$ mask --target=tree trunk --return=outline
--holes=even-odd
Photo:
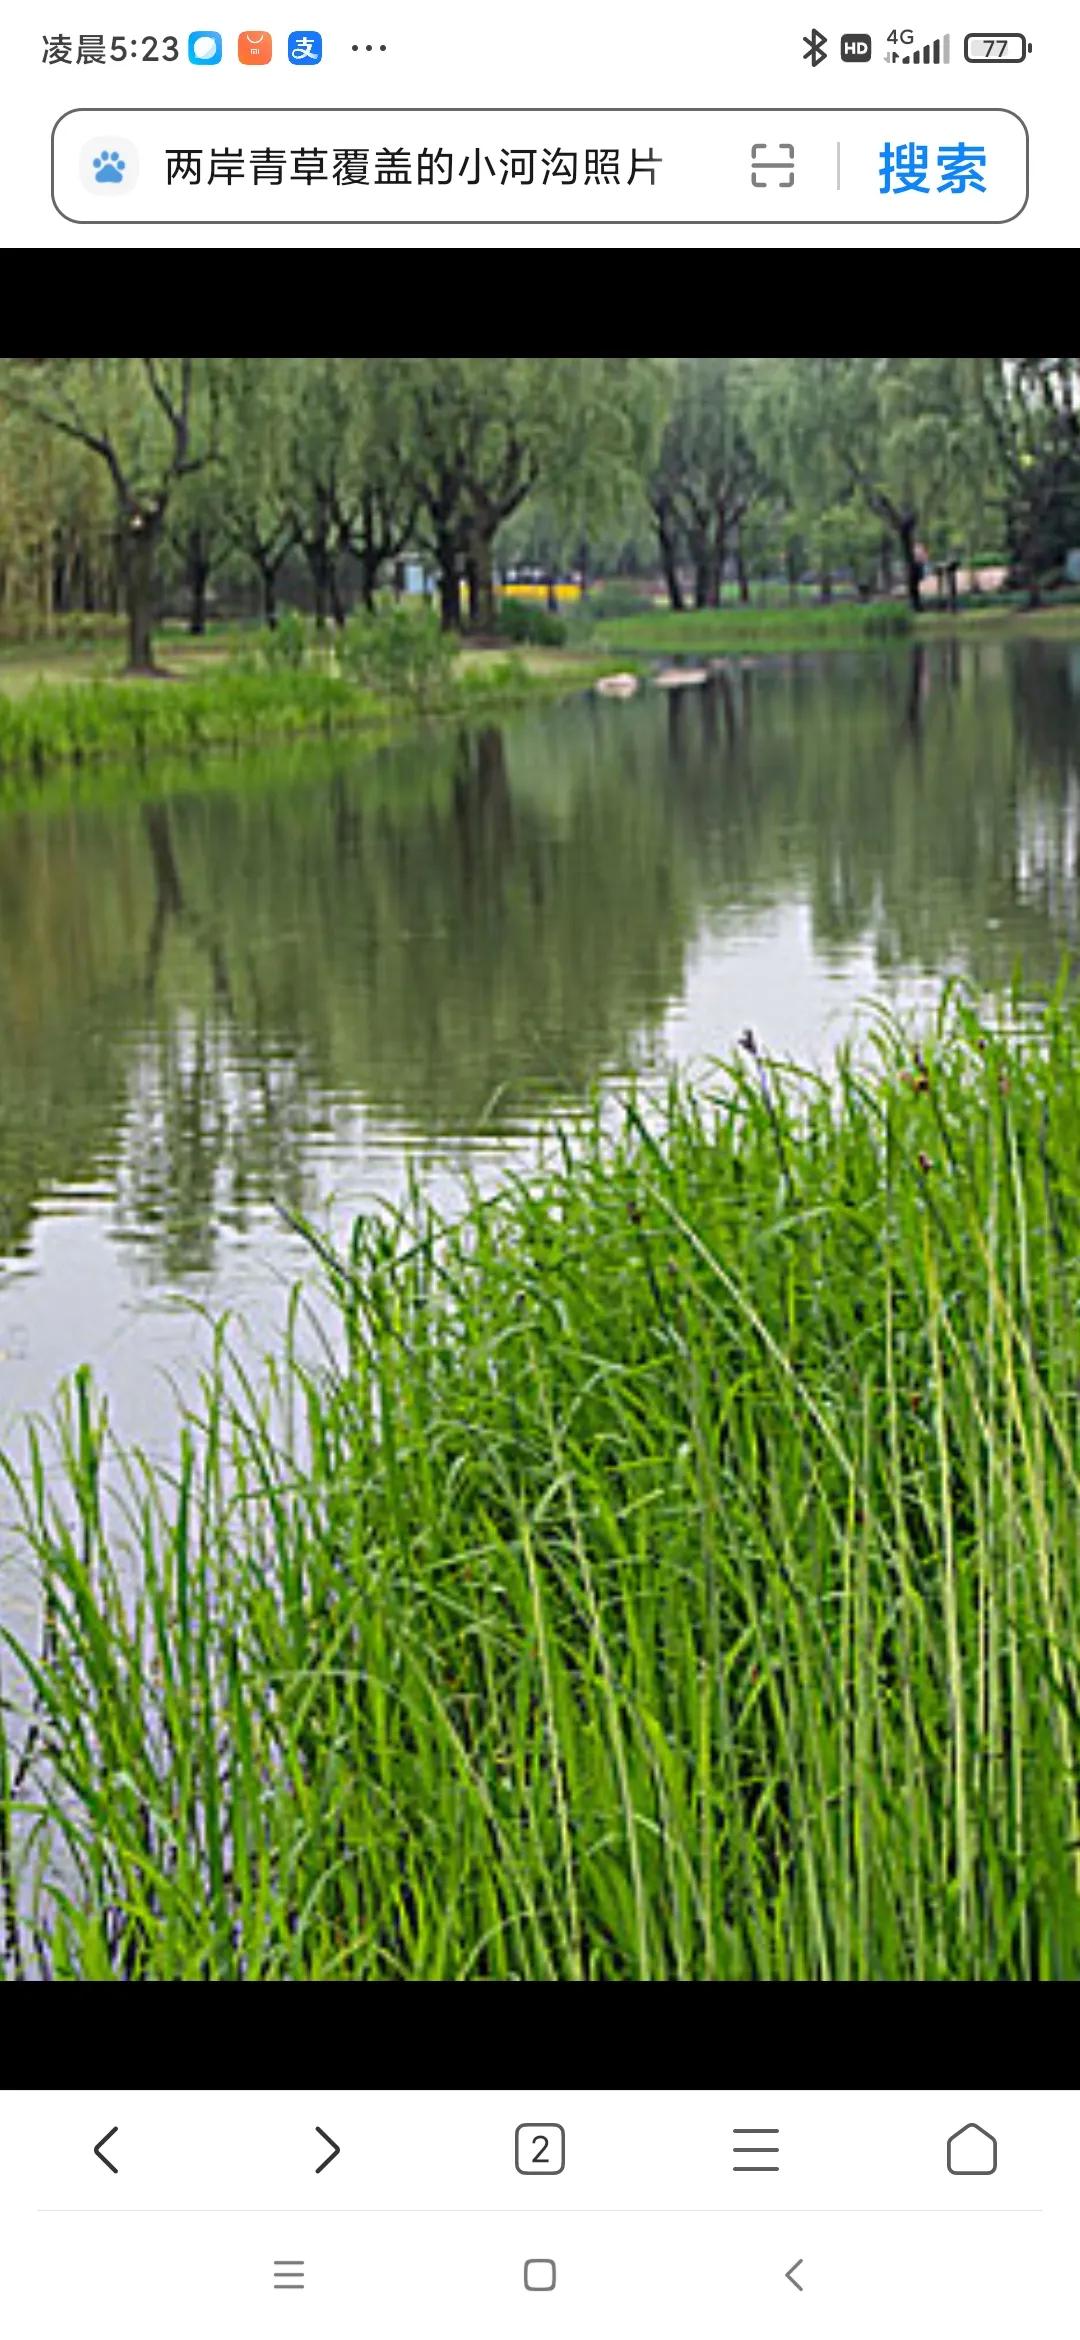
[[[148,674],[155,673],[152,638],[153,616],[153,597],[157,557],[163,514],[149,515],[137,510],[127,518],[125,538],[125,596],[128,627],[128,673]]]
[[[369,614],[374,614],[376,609],[376,596],[380,566],[380,562],[377,551],[370,537],[365,536],[360,545],[361,595],[364,608]]]
[[[739,597],[741,604],[748,604],[750,600],[750,592],[749,579],[742,547],[740,542],[736,557]]]
[[[658,522],[658,536],[662,566],[672,610],[681,613],[685,608],[685,601],[678,572],[675,541],[670,531],[663,522]]]
[[[723,557],[722,540],[719,549],[701,535],[692,540],[691,548],[694,562],[694,596],[696,609],[718,608],[720,596],[720,577]]]
[[[443,631],[459,632],[461,628],[461,607],[457,549],[452,537],[440,537],[437,542],[436,553],[438,572],[440,623]]]
[[[546,605],[549,612],[557,614],[558,610],[558,598],[556,588],[556,580],[553,574],[549,573],[545,581],[546,585]]]
[[[833,581],[831,571],[827,569],[822,569],[819,575],[819,598],[822,604],[830,603],[833,595]]]
[[[188,547],[188,579],[191,601],[189,623],[189,630],[192,635],[203,635],[206,629],[207,586],[211,569],[211,563],[199,531],[191,531]]]
[[[478,570],[475,556],[470,552],[464,558],[464,581],[465,585],[468,629],[473,632],[479,631],[478,611],[479,605]]]
[[[336,559],[329,555],[328,578],[330,602],[334,623],[339,629],[343,628],[346,622],[347,613],[343,597]]]
[[[906,515],[900,519],[897,529],[905,571],[906,587],[909,605],[916,614],[922,610],[921,589],[922,565],[915,551],[915,519],[913,515]]]
[[[262,613],[265,624],[270,629],[276,628],[277,622],[276,578],[277,572],[277,565],[262,557],[257,562],[261,582],[262,604]]]
[[[51,549],[47,539],[42,539],[40,546],[38,573],[39,596],[42,630],[46,634],[51,634],[54,605],[54,579]]]
[[[494,632],[496,625],[496,614],[491,536],[477,536],[467,563],[470,623],[472,632],[487,634]]]
[[[84,546],[80,551],[78,563],[78,585],[80,606],[85,613],[93,613],[97,607],[94,575],[87,550]]]
[[[304,540],[303,548],[312,577],[316,629],[323,631],[332,605],[331,586],[331,562],[326,537],[322,535]]]
[[[580,576],[579,593],[582,600],[586,597],[588,586],[589,548],[587,542],[582,542],[579,553],[579,564]]]

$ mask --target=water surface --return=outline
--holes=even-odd
[[[931,641],[911,650],[736,662],[705,689],[646,689],[630,703],[583,697],[473,728],[436,727],[385,752],[315,745],[113,785],[100,778],[0,811],[0,1441],[78,1364],[91,1362],[121,1432],[156,1451],[171,1443],[174,1381],[189,1391],[209,1337],[184,1302],[236,1310],[257,1350],[271,1345],[305,1253],[274,1208],[283,1202],[344,1234],[356,1210],[402,1193],[410,1165],[451,1205],[467,1169],[492,1185],[506,1162],[530,1160],[544,1125],[580,1113],[591,1085],[727,1055],[748,1023],[769,1051],[823,1062],[870,997],[922,1007],[954,970],[993,990],[1020,964],[1029,988],[1050,981],[1077,938],[1080,829],[1080,646],[1008,639],[975,645]]]

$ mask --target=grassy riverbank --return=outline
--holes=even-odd
[[[255,1390],[220,1379],[181,1438],[175,1482],[116,1455],[86,1380],[69,1401],[63,1522],[39,1468],[10,1471],[46,1595],[45,1642],[28,1656],[36,1715],[26,1753],[10,1707],[0,1769],[9,1972],[64,1977],[1080,1979],[1078,1704],[1080,1697],[1080,1009],[1057,998],[1039,1032],[950,1005],[921,1056],[885,1027],[876,1071],[843,1062],[835,1088],[743,1056],[704,1097],[673,1089],[664,1112],[553,1150],[546,1172],[443,1228],[417,1207],[405,1223],[360,1222],[348,1260],[321,1259],[341,1309],[342,1363],[315,1373],[290,1354],[274,1370],[293,1408],[301,1465]],[[48,1840],[65,1850],[65,1894],[39,1882]],[[127,1532],[103,1497],[127,1472]],[[124,1601],[134,1549],[140,1594]]]
[[[611,667],[607,655],[587,650],[468,651],[453,660],[423,693],[368,686],[330,668],[245,671],[212,652],[177,666],[167,680],[114,678],[88,668],[72,680],[72,658],[57,663],[47,679],[17,667],[0,668],[0,792],[27,777],[39,778],[54,770],[126,760],[139,767],[148,757],[177,752],[189,754],[307,736],[363,735],[375,739],[426,716],[468,716],[586,687]]]
[[[671,608],[596,621],[589,641],[615,655],[763,655],[810,650],[870,647],[891,641],[930,642],[953,636],[1011,638],[1035,636],[1080,641],[1080,602],[1030,612],[1015,602],[996,601],[985,608],[966,607],[954,614],[930,605],[917,617],[898,601],[863,605],[849,601],[826,605],[767,608],[732,604],[715,610],[675,612]]]
[[[1080,641],[1080,603],[1031,613],[1001,604],[952,616],[929,609],[917,622],[902,604],[840,602],[825,607],[761,608],[734,606],[703,612],[655,612],[594,621],[582,611],[566,646],[497,647],[466,642],[455,649],[428,627],[425,657],[399,676],[382,653],[425,637],[424,619],[384,614],[365,632],[355,620],[343,636],[316,636],[293,619],[295,663],[279,660],[286,629],[273,641],[251,629],[216,627],[205,640],[162,634],[163,677],[129,679],[122,673],[120,643],[64,643],[0,654],[0,794],[47,774],[109,763],[137,768],[154,756],[194,755],[304,737],[361,734],[375,741],[423,716],[468,715],[588,687],[614,666],[642,671],[651,657],[747,657],[930,641],[953,635],[1004,638],[1025,634]],[[366,663],[365,642],[381,655]]]

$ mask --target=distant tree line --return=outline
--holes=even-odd
[[[266,622],[275,624],[283,577],[307,576],[306,599],[320,625],[343,624],[351,597],[371,610],[407,555],[433,577],[443,627],[486,635],[495,625],[498,569],[514,562],[550,579],[661,570],[674,608],[718,606],[727,578],[745,600],[756,578],[785,578],[793,593],[808,576],[826,600],[841,576],[862,596],[902,589],[918,608],[928,557],[954,589],[958,566],[997,557],[1034,604],[1060,578],[1067,552],[1080,544],[1080,358],[890,359],[143,359],[7,360],[0,363],[0,621],[8,631],[47,630],[57,612],[124,612],[131,668],[153,671],[153,626],[164,595],[183,594],[193,631],[202,630],[216,585],[250,580]]]

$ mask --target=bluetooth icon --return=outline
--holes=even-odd
[[[804,37],[804,56],[815,68],[824,60],[826,53],[826,37],[814,28],[810,34]]]

